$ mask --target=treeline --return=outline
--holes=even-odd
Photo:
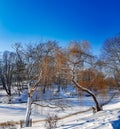
[[[57,92],[59,92],[61,87],[66,87],[70,85],[74,85],[77,91],[82,90],[93,96],[93,99],[95,99],[94,93],[100,90],[103,94],[105,90],[109,88],[120,88],[120,36],[117,36],[110,38],[105,41],[102,48],[101,55],[99,58],[94,56],[91,52],[90,44],[88,42],[84,41],[81,42],[75,41],[70,42],[68,46],[62,48],[58,45],[56,41],[50,41],[42,42],[33,45],[29,44],[23,47],[20,43],[14,43],[14,52],[7,51],[3,52],[0,61],[0,75],[1,83],[7,94],[10,96],[12,95],[11,87],[14,85],[18,85],[18,90],[22,90],[22,82],[29,82],[33,85],[32,92],[37,88],[33,87],[36,80],[38,85],[42,87],[42,92],[44,93],[50,88],[54,88],[55,83],[57,86]]]

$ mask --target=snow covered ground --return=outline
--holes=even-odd
[[[120,103],[119,101],[115,103],[114,103],[104,106],[104,110],[94,114],[90,111],[85,113],[81,113],[77,115],[74,115],[58,121],[57,128],[55,129],[120,129]],[[35,127],[23,128],[26,129],[45,129],[44,124],[45,123],[35,123],[37,124],[33,126]]]
[[[84,111],[88,109],[94,104],[91,97],[83,97],[82,99],[75,97],[68,98],[64,99],[67,103],[68,105],[71,104],[73,105],[64,109],[56,108],[55,109],[40,107],[33,104],[32,109],[32,113],[31,117],[33,121],[33,127],[23,128],[26,129],[46,129],[45,125],[45,121],[46,117],[48,114],[57,115],[59,119],[57,123],[57,128],[55,129],[120,129],[120,97],[118,96],[117,96],[108,104],[103,107],[103,111],[93,114],[92,110],[83,113],[79,113],[76,115],[74,115],[75,111],[76,112],[80,112]],[[7,122],[5,121],[10,121],[19,122],[19,121],[24,119],[25,115],[26,107],[26,103],[9,104],[1,103],[0,104],[0,123]],[[17,124],[17,128],[20,129],[20,126],[18,125]],[[63,100],[59,100],[60,102]],[[73,115],[70,115],[70,114],[74,114]]]

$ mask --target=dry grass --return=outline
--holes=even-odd
[[[16,124],[14,121],[6,121],[8,122],[0,123],[0,129],[17,129]]]

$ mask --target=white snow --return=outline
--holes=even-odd
[[[33,127],[28,127],[23,129],[45,129],[45,121],[40,121],[46,119],[46,115],[51,114],[56,114],[59,118],[63,118],[59,120],[58,119],[57,128],[55,129],[120,129],[120,96],[118,96],[115,98],[108,104],[103,107],[103,111],[93,114],[92,110],[83,113],[79,113],[76,115],[69,115],[76,112],[77,112],[86,110],[90,108],[93,104],[91,97],[86,97],[82,98],[82,100],[86,100],[84,105],[79,99],[76,98],[76,97],[65,99],[69,102],[67,103],[71,103],[74,105],[71,107],[69,107],[64,110],[58,108],[53,109],[35,106],[33,103],[32,109],[32,113],[31,117],[33,121]],[[9,104],[1,103],[0,104],[0,123],[8,121],[12,121],[19,122],[19,121],[24,119],[25,117],[26,107],[26,103]],[[20,129],[20,127],[18,124],[17,128]]]

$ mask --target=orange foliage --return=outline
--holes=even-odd
[[[79,75],[78,76],[78,80],[79,84],[87,88],[92,89],[96,91],[97,90],[103,90],[107,88],[107,82],[103,74],[99,72],[94,70],[89,69],[87,70],[80,71]]]

